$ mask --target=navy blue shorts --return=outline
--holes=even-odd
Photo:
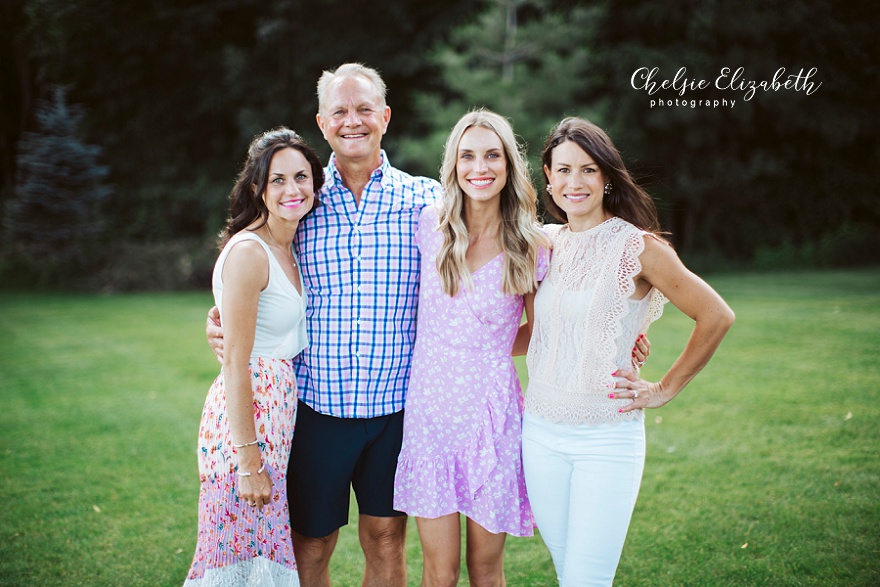
[[[322,414],[300,401],[298,407],[287,478],[289,506],[293,530],[302,535],[314,538],[327,536],[348,523],[351,487],[354,488],[360,514],[382,517],[390,517],[406,515],[393,509],[394,478],[403,435],[403,411],[390,415],[367,419],[341,418]]]

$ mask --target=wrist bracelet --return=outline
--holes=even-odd
[[[239,472],[236,466],[236,474],[240,477],[248,477],[252,476],[252,473],[248,472]],[[264,472],[265,468],[265,464],[261,464],[261,466],[257,471],[257,475],[258,475]]]
[[[234,444],[233,442],[233,448],[241,448],[251,446],[258,444],[258,438],[253,441],[248,443],[242,444]]]

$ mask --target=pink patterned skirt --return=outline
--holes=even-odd
[[[251,383],[254,394],[253,406],[257,435],[264,464],[273,484],[271,502],[260,511],[237,497],[235,466],[226,408],[226,398],[223,372],[218,376],[209,391],[202,415],[199,434],[198,459],[201,487],[199,499],[199,521],[197,547],[185,587],[211,587],[255,586],[264,587],[299,586],[293,550],[286,487],[286,474],[294,426],[297,398],[296,382],[291,360],[252,358],[250,362]]]

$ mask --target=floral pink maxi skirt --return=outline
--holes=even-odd
[[[250,369],[254,400],[253,406],[257,435],[264,464],[273,484],[271,501],[261,511],[238,498],[234,459],[227,415],[223,372],[218,376],[208,393],[201,420],[198,450],[200,481],[198,540],[193,562],[184,587],[286,587],[299,585],[292,543],[286,487],[286,477],[297,403],[297,389],[291,360],[251,358]]]

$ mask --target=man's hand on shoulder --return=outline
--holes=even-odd
[[[221,325],[219,309],[215,306],[208,311],[206,323],[206,334],[210,347],[217,357],[218,361],[223,364],[223,333]]]

